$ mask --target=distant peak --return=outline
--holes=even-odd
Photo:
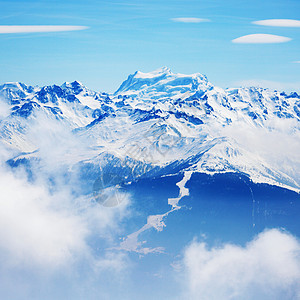
[[[61,88],[69,88],[80,87],[84,87],[84,85],[79,81],[76,80],[70,83],[71,82],[64,82],[61,86]]]
[[[70,85],[75,86],[83,86],[83,84],[79,81],[76,80],[70,83],[72,84]]]
[[[65,88],[70,87],[71,83],[70,85],[70,82],[64,82],[61,86],[61,88]]]
[[[162,67],[158,69],[151,72],[145,73],[137,70],[134,74],[129,75],[127,79],[122,83],[120,87],[115,94],[122,93],[131,93],[135,94],[141,92],[143,89],[143,93],[152,93],[155,91],[162,93],[163,92],[167,95],[175,94],[175,91],[179,91],[182,93],[195,91],[199,89],[205,89],[212,86],[207,80],[206,76],[199,73],[195,73],[190,75],[187,75],[179,73],[172,73],[168,67]]]
[[[1,85],[2,90],[4,88],[5,88],[13,90],[21,90],[27,87],[26,84],[24,84],[20,82],[6,82],[5,84]]]

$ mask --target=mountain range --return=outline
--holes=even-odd
[[[0,122],[0,140],[12,154],[8,161],[9,165],[13,167],[23,164],[38,163],[45,155],[50,157],[64,169],[66,173],[76,170],[80,178],[89,178],[86,186],[101,174],[117,174],[118,181],[131,182],[140,178],[162,176],[188,171],[211,174],[232,172],[247,175],[254,183],[265,183],[300,192],[300,158],[298,153],[300,137],[300,96],[295,92],[290,94],[256,87],[223,89],[215,86],[203,75],[199,73],[188,75],[172,73],[170,69],[165,67],[149,73],[136,72],[128,77],[115,93],[97,92],[90,90],[78,81],[56,85],[40,87],[27,85],[22,83],[6,83],[0,86],[0,101],[7,109]],[[47,151],[47,139],[52,137],[57,140],[57,151]],[[85,192],[89,192],[88,188],[84,187]]]

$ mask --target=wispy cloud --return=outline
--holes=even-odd
[[[175,22],[188,23],[195,23],[210,22],[210,20],[208,19],[203,18],[187,17],[181,17],[179,18],[172,18],[171,20]]]
[[[54,32],[73,31],[84,30],[90,28],[86,26],[76,26],[56,25],[9,25],[7,26],[0,26],[0,34],[22,33],[31,33],[50,32]]]
[[[251,149],[253,155],[266,163],[266,165],[271,166],[290,177],[295,179],[294,186],[300,185],[300,154],[298,149],[300,149],[300,140],[298,132],[295,131],[298,121],[291,118],[279,118],[275,120],[265,120],[265,128],[261,127],[259,128],[253,127],[246,123],[238,121],[234,124],[225,128],[221,128],[220,135],[225,136],[230,140],[236,141],[242,149]],[[245,131],[248,134],[245,136]],[[251,148],[254,144],[256,146]]]
[[[292,62],[295,63],[300,64],[300,61],[296,61]]]
[[[300,27],[300,22],[299,20],[285,19],[267,19],[269,20],[264,20],[256,21],[252,22],[253,24],[265,26],[282,27]]]
[[[0,119],[4,119],[6,117],[10,114],[10,107],[5,100],[3,100],[0,96]]]
[[[278,43],[282,43],[287,42],[292,40],[291,38],[287,37],[269,34],[249,34],[251,35],[246,35],[232,40],[233,43],[250,44],[265,44]]]
[[[293,236],[279,230],[273,229],[262,233],[250,242],[244,247],[231,244],[227,244],[220,248],[215,248],[209,249],[205,243],[194,242],[186,249],[183,263],[186,271],[188,282],[186,282],[188,294],[184,299],[284,299],[296,299],[299,295],[300,265],[299,261],[300,247],[299,241]]]

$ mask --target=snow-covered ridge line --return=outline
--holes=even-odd
[[[0,101],[8,106],[7,114],[0,117],[0,140],[10,148],[21,153],[31,152],[40,148],[40,140],[36,140],[31,131],[35,124],[60,124],[63,128],[72,132],[73,136],[87,146],[83,149],[72,149],[68,159],[68,164],[73,165],[84,164],[97,165],[101,157],[109,154],[114,162],[106,162],[115,166],[118,161],[117,173],[121,170],[140,176],[145,173],[153,174],[161,167],[165,175],[185,171],[189,168],[194,171],[209,173],[238,172],[249,175],[253,181],[267,183],[289,188],[296,191],[300,191],[300,159],[299,155],[300,143],[300,97],[296,92],[291,94],[259,88],[239,88],[223,90],[210,83],[205,76],[198,73],[190,75],[175,74],[165,67],[149,73],[136,72],[123,82],[115,94],[91,91],[78,81],[42,87],[34,87],[19,83],[8,83],[0,86]],[[39,152],[35,152],[32,156],[39,157]]]

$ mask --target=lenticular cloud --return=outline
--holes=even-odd
[[[28,25],[24,26],[24,25],[19,26],[15,25],[11,25],[7,26],[0,26],[0,34],[22,33],[30,33],[51,32],[56,32],[71,31],[75,31],[87,29],[89,28],[85,26],[72,26],[52,25]]]
[[[300,27],[300,22],[299,20],[285,19],[270,19],[268,20],[264,20],[256,21],[252,22],[253,24],[265,26],[282,27]]]
[[[251,35],[246,35],[232,40],[233,43],[248,44],[263,44],[278,43],[282,43],[286,42],[291,41],[291,38],[286,37],[282,36],[275,35],[269,34],[249,34]]]

